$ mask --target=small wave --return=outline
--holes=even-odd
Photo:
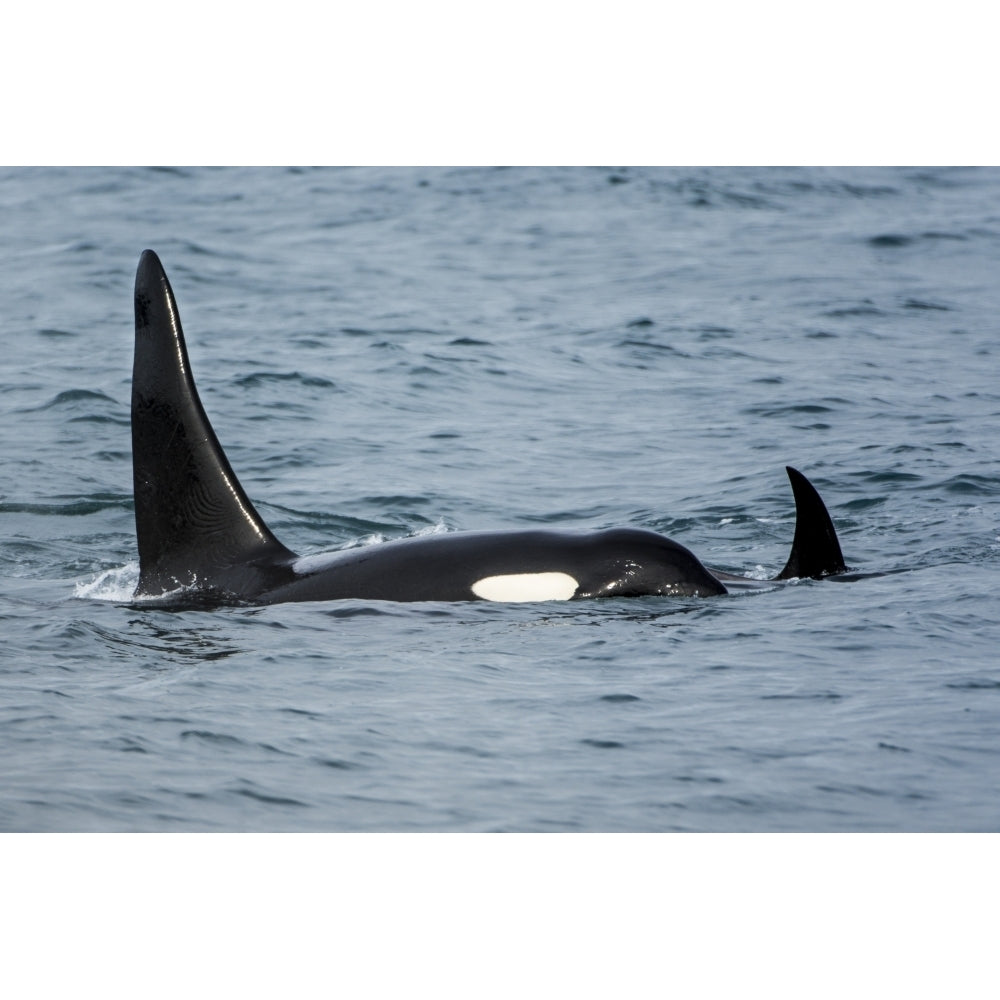
[[[462,336],[450,341],[448,346],[463,347],[493,347],[492,341],[482,340],[466,336]]]
[[[182,740],[195,739],[207,743],[222,746],[246,746],[245,741],[238,737],[223,733],[206,730],[199,730],[189,729],[181,732],[180,736]]]
[[[19,412],[28,413],[41,412],[51,409],[76,408],[77,404],[94,405],[109,404],[117,410],[119,404],[104,392],[87,389],[72,389],[62,391],[42,405],[25,409]]]
[[[249,783],[245,783],[245,787],[235,789],[236,794],[253,799],[266,805],[303,807],[307,807],[308,803],[282,795],[267,793],[259,790]]]
[[[830,308],[820,313],[820,315],[831,318],[851,318],[880,316],[884,315],[883,311],[875,306],[871,299],[864,299],[859,302]]]
[[[337,770],[352,770],[360,766],[351,762],[335,758],[318,757],[313,760],[322,766]]]
[[[684,359],[689,359],[690,355],[670,345],[653,340],[642,340],[634,338],[628,338],[621,341],[617,346],[629,349],[634,353],[650,352],[665,355],[672,355]]]
[[[913,238],[902,234],[894,233],[887,233],[871,237],[868,241],[869,245],[877,248],[896,247],[901,247],[909,245],[913,242]]]
[[[68,503],[39,503],[12,501],[0,503],[0,513],[25,513],[43,516],[86,516],[106,510],[120,508],[128,510],[132,509],[133,502],[131,496],[117,496],[113,494],[96,494],[90,497],[78,498],[68,498],[56,497],[55,500],[68,499]]]
[[[319,614],[329,618],[336,619],[399,617],[405,612],[399,611],[400,605],[395,602],[378,602],[354,603],[349,599],[330,602],[323,602],[320,606]]]
[[[769,404],[763,405],[755,405],[747,407],[742,411],[746,414],[768,418],[792,416],[799,414],[813,415],[833,412],[832,407],[823,405],[819,403],[804,403],[800,404],[774,405]]]
[[[962,232],[926,231],[921,234],[921,238],[927,240],[941,240],[968,241],[968,236]]]
[[[152,174],[170,175],[182,178],[189,178],[193,176],[192,172],[188,169],[172,166],[152,166],[141,168],[146,172]]]
[[[246,388],[253,388],[270,383],[292,383],[312,388],[334,388],[335,384],[330,380],[321,376],[305,375],[297,371],[283,372],[263,371],[244,376],[234,380],[236,385]]]
[[[836,701],[841,700],[844,696],[836,692],[830,691],[802,691],[798,692],[794,692],[767,694],[760,696],[762,700],[768,701],[777,700],[787,700],[796,701],[800,700],[811,701],[815,700],[824,701]]]
[[[933,301],[911,298],[907,298],[903,304],[903,308],[913,310],[938,311],[950,311],[950,307]]]
[[[970,473],[963,473],[934,484],[935,489],[942,489],[948,492],[963,495],[993,495],[1000,491],[1000,484],[996,477],[983,476]]]

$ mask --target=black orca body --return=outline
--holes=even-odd
[[[262,604],[343,599],[400,601],[541,600],[657,595],[706,596],[727,593],[724,581],[742,579],[706,569],[690,551],[673,541],[649,531],[625,528],[585,533],[541,530],[436,534],[301,558],[275,538],[254,508],[232,470],[203,409],[194,384],[175,299],[159,258],[149,249],[140,257],[135,286],[135,349],[131,410],[135,509],[140,568],[136,597],[159,597],[181,591],[218,604]],[[822,500],[804,476],[788,468],[798,514],[791,556],[778,579],[832,575],[846,570],[835,530]]]

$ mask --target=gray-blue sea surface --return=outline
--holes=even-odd
[[[1000,424],[1000,171],[989,169],[112,169],[0,170],[0,321],[2,328],[0,451],[0,829],[11,831],[139,830],[578,831],[980,831],[1000,829],[1000,468],[997,441]],[[241,482],[279,539],[304,554],[429,532],[535,527],[646,527],[676,538],[712,567],[761,579],[775,575],[788,556],[795,516],[783,466],[796,465],[820,488],[837,526],[852,579],[796,582],[707,600],[658,598],[531,604],[395,604],[348,601],[252,608],[163,610],[130,599],[137,579],[129,421],[134,266],[146,246],[157,250],[174,285],[203,402]]]

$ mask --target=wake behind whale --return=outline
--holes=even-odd
[[[208,604],[263,604],[344,599],[399,601],[537,601],[650,596],[708,596],[726,594],[726,582],[747,581],[706,567],[681,544],[651,531],[629,527],[590,532],[539,530],[434,534],[309,557],[297,556],[274,536],[254,507],[232,469],[204,411],[194,383],[175,298],[157,254],[147,249],[140,257],[135,284],[135,342],[131,410],[135,512],[139,559],[138,597],[161,597],[180,590]],[[788,466],[796,507],[796,527],[789,561],[774,580],[835,575],[846,570],[836,532],[823,501],[805,476]]]

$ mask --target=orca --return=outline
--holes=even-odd
[[[349,599],[406,602],[431,601],[538,601],[649,596],[709,597],[751,581],[705,567],[687,548],[652,531],[629,527],[595,531],[527,530],[440,533],[300,557],[274,537],[245,492],[224,453],[197,394],[173,291],[157,254],[148,249],[140,256],[135,283],[135,345],[131,405],[135,518],[140,570],[135,598],[195,597],[198,604],[233,605]],[[836,575],[846,570],[836,532],[824,503],[805,476],[788,466],[797,517],[791,555],[775,580]]]

